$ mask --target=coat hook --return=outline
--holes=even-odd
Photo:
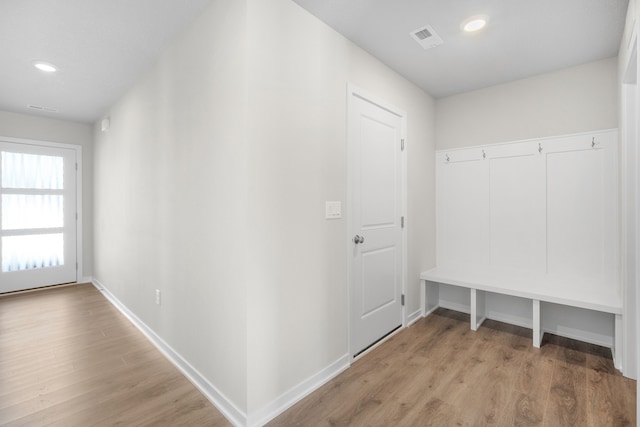
[[[542,149],[541,143],[539,143],[538,152],[541,153],[542,153],[543,147]]]
[[[483,159],[486,159],[486,154],[484,150],[482,150],[482,153]]]
[[[446,163],[447,162],[451,161],[450,160],[449,156],[448,155],[447,153],[445,156]]]
[[[592,148],[596,148],[594,147],[598,144],[595,141],[595,137],[592,137],[592,141],[591,146]]]

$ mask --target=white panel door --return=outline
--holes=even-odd
[[[1,255],[0,278],[0,293],[8,292],[76,281],[76,151],[69,149],[0,141],[0,251]]]
[[[401,226],[402,206],[402,166],[401,155],[402,117],[354,95],[350,101],[349,169],[351,193],[350,202],[350,257],[349,262],[350,270],[351,354],[356,355],[398,327],[402,325],[402,230]]]

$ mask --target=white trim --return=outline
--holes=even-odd
[[[354,193],[352,179],[349,171],[353,155],[353,149],[350,143],[351,127],[350,120],[353,115],[354,102],[352,98],[356,97],[371,103],[401,118],[401,138],[405,140],[405,148],[401,153],[401,179],[402,195],[401,206],[402,214],[405,218],[405,226],[401,229],[402,273],[401,283],[402,293],[405,297],[405,304],[402,308],[402,329],[408,325],[408,318],[407,309],[408,305],[407,296],[408,252],[407,191],[407,154],[408,149],[407,132],[407,112],[369,93],[352,83],[347,83],[347,106],[346,129],[347,151],[347,234],[346,238],[347,252],[347,292],[348,298],[347,315],[347,332],[349,357],[353,359],[352,348],[351,283],[352,270],[350,254],[352,241],[350,237],[354,235],[351,216]]]
[[[264,425],[325,384],[349,368],[349,355],[345,354],[337,360],[331,364],[281,395],[268,404],[249,416],[247,420],[247,425],[252,427]]]
[[[518,326],[524,328],[533,330],[534,321],[530,322],[514,317],[516,316],[504,315],[493,311],[490,315],[487,315],[487,319],[499,322],[513,325]],[[533,320],[533,314],[532,317]]]
[[[620,75],[621,130],[619,135],[620,143],[620,217],[620,240],[619,244],[620,254],[621,285],[624,302],[624,308],[621,324],[620,340],[616,335],[616,351],[613,359],[620,364],[625,377],[636,379],[640,370],[640,338],[637,331],[637,327],[640,321],[640,308],[638,304],[640,296],[639,276],[640,272],[640,253],[638,245],[640,238],[640,188],[637,183],[640,153],[637,143],[640,135],[637,119],[640,109],[639,86],[638,39],[638,23],[634,22]],[[628,112],[629,101],[633,103],[634,111]],[[634,255],[635,251],[635,259],[631,266],[627,261]],[[636,232],[635,236],[628,232],[635,227]],[[635,163],[629,164],[632,158],[636,159]],[[635,68],[635,75],[628,74]],[[640,396],[637,404],[640,408]],[[635,247],[629,251],[629,246]],[[634,217],[630,221],[629,216]],[[634,200],[635,206],[631,205]]]
[[[640,371],[640,315],[638,312],[640,309],[640,227],[637,226],[635,239],[636,247],[636,299],[635,303],[636,311],[636,324],[633,326],[636,331],[636,366]],[[640,107],[640,93],[637,85],[640,84],[640,60],[636,55],[636,66],[638,67],[636,71],[636,118]],[[640,24],[634,19],[632,34],[630,38],[630,46],[635,43],[637,48],[639,28]],[[636,422],[640,421],[640,382],[638,380],[636,390]],[[636,224],[640,224],[640,188],[636,188]],[[636,168],[640,169],[640,152],[636,152]],[[636,144],[640,137],[638,133],[640,126],[636,122]],[[625,105],[623,102],[623,110],[621,113],[622,117],[626,116]],[[631,55],[631,48],[626,52]],[[627,132],[625,127],[622,132]],[[640,170],[635,172],[640,175]],[[616,354],[613,359],[616,360]],[[629,62],[628,58],[625,63]]]
[[[585,333],[585,331],[576,331],[572,329],[565,328],[561,329],[546,328],[542,327],[540,336],[543,337],[544,333],[548,333],[554,335],[583,342],[611,349],[612,356],[616,353],[615,338],[609,339],[600,339],[596,334]],[[620,369],[617,365],[616,369]]]
[[[407,318],[406,327],[410,326],[414,323],[421,319],[423,317],[421,308],[419,308],[419,309],[408,315]]]
[[[450,310],[451,310],[471,315],[471,307],[463,304],[455,303],[457,302],[445,301],[440,301],[439,305],[437,306],[445,309]],[[430,313],[434,311],[433,309]]]
[[[439,304],[435,306],[430,310],[426,311],[424,310],[420,310],[422,311],[420,312],[425,311],[423,315],[421,316],[426,317],[427,317],[433,313],[438,309],[442,307]]]
[[[1,141],[23,144],[28,145],[44,146],[48,147],[66,149],[72,149],[74,150],[81,147],[80,145],[54,142],[21,138],[9,137],[4,136],[0,136]]]
[[[520,140],[506,141],[488,144],[472,145],[447,149],[439,149],[435,150],[435,153],[445,153],[459,151],[464,151],[470,149],[478,149],[496,147],[500,146],[532,142],[537,141],[543,141],[551,139],[570,137],[577,137],[587,135],[591,135],[611,132],[620,130],[617,128],[610,128],[608,129],[602,129],[590,131],[567,134],[553,135]]]
[[[81,146],[76,146],[76,162],[77,166],[76,173],[76,212],[77,216],[76,221],[76,260],[77,264],[76,275],[76,282],[84,275],[84,256],[83,233],[82,234],[83,226],[83,201],[82,197],[83,191],[83,168],[82,157],[83,155]]]
[[[404,304],[402,307],[403,319],[403,326],[407,327],[409,323],[408,316],[408,291],[407,287],[408,279],[408,204],[408,190],[407,163],[408,153],[407,122],[408,120],[406,112],[401,112],[401,137],[404,141],[404,148],[401,152],[401,196],[402,200],[401,203],[402,215],[404,219],[404,226],[401,230],[402,239],[401,248],[403,256],[402,269],[402,294],[405,295]]]
[[[76,173],[76,211],[77,215],[76,226],[76,260],[77,264],[76,275],[76,283],[80,283],[80,278],[83,278],[84,271],[83,232],[83,200],[82,196],[83,192],[83,167],[82,162],[83,154],[81,145],[20,138],[0,136],[0,141],[25,145],[38,146],[71,150],[75,152],[77,168]]]
[[[386,110],[402,118],[406,118],[406,112],[403,110],[395,106],[376,96],[371,94],[357,86],[351,83],[347,83],[348,95],[348,100],[352,95],[374,104],[381,108]],[[405,136],[406,130],[401,133]]]
[[[156,348],[167,357],[198,390],[235,426],[247,426],[247,415],[238,408],[188,362],[121,302],[101,283],[97,279],[93,279],[92,283],[105,297],[113,305],[135,326],[145,335]]]

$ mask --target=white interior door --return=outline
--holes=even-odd
[[[403,290],[403,237],[402,233],[403,185],[402,157],[403,117],[350,91],[349,116],[349,172],[350,188],[349,207],[350,233],[349,240],[350,302],[350,349],[353,357],[403,324],[403,315],[401,299]]]
[[[72,149],[0,141],[0,251],[1,255],[0,278],[0,293],[8,292],[76,281],[76,151]]]

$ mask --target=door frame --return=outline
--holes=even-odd
[[[621,72],[621,124],[620,139],[621,147],[620,154],[621,180],[620,184],[621,202],[621,266],[623,293],[626,297],[628,286],[635,285],[635,300],[631,302],[625,301],[625,311],[630,310],[634,313],[635,319],[624,319],[623,331],[623,363],[622,370],[624,375],[635,374],[637,378],[640,368],[640,193],[640,187],[637,182],[640,172],[640,123],[638,117],[640,109],[640,59],[638,51],[640,24],[635,21],[629,38],[628,47]],[[635,284],[630,284],[628,278],[629,268],[627,264],[629,239],[634,246],[635,258]],[[629,235],[627,228],[627,221],[629,214],[635,217],[635,235]],[[637,414],[636,420],[640,422],[640,381],[638,381],[636,402]],[[631,207],[627,201],[632,183],[635,187],[635,205]],[[635,153],[635,161],[629,164],[628,151]],[[629,370],[630,359],[632,359],[635,369]],[[634,111],[630,111],[629,104],[634,106]],[[630,338],[636,341],[632,343],[626,342]],[[627,333],[630,327],[635,334]],[[629,150],[629,145],[634,147]]]
[[[353,226],[352,216],[354,200],[354,184],[351,173],[351,165],[356,156],[355,144],[352,142],[356,124],[354,120],[355,108],[354,98],[358,98],[371,103],[401,118],[401,137],[404,141],[404,148],[400,154],[401,182],[401,209],[404,220],[404,226],[401,230],[401,246],[402,262],[401,283],[402,293],[405,297],[404,305],[402,305],[402,329],[407,326],[407,308],[408,304],[407,287],[407,235],[408,229],[407,206],[407,154],[408,150],[407,131],[407,115],[405,111],[373,95],[353,84],[347,83],[347,136],[347,201],[346,206],[347,234],[346,238],[347,256],[347,322],[349,363],[353,363],[352,334],[353,329],[352,320],[352,285],[351,281],[353,266],[351,253],[352,249],[352,237],[355,233]],[[360,353],[359,357],[369,352],[398,331],[388,335],[364,351]]]
[[[624,301],[623,318],[622,373],[627,377],[636,379],[638,371],[638,334],[637,327],[639,319],[638,306],[640,290],[637,285],[639,272],[637,247],[639,232],[638,215],[639,193],[637,185],[638,169],[637,159],[638,155],[638,128],[637,115],[640,107],[638,96],[638,83],[637,24],[633,28],[621,73],[621,98],[620,165],[620,210],[621,214],[620,229],[620,257],[622,293]]]
[[[76,232],[76,262],[77,266],[76,273],[76,284],[84,279],[83,258],[83,209],[82,211],[83,203],[82,197],[83,189],[82,178],[83,174],[82,161],[82,146],[78,145],[38,140],[1,136],[0,141],[24,145],[37,146],[52,148],[57,148],[71,150],[75,151],[76,163],[76,169],[75,173],[76,183]]]

